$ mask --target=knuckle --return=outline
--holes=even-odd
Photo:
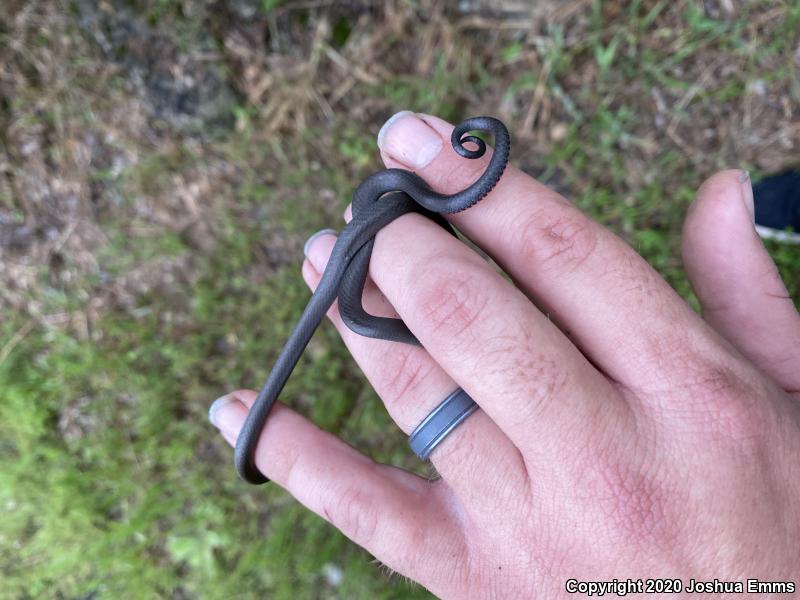
[[[752,387],[730,368],[725,366],[714,365],[707,368],[692,385],[692,391],[696,394],[698,405],[695,418],[699,415],[704,429],[711,433],[714,440],[729,440],[744,450],[752,444],[757,444],[766,434],[769,429],[770,406],[762,400]]]
[[[520,230],[521,239],[519,245],[523,258],[535,264],[561,271],[577,269],[596,250],[599,240],[597,229],[590,219],[571,206],[566,206],[536,212],[524,222]]]
[[[460,258],[440,258],[433,261],[434,266],[430,269],[421,283],[418,301],[423,318],[433,332],[439,335],[460,339],[467,333],[489,304],[489,292],[483,277],[476,277],[476,266],[474,262]]]
[[[715,445],[724,444],[739,452],[749,453],[758,451],[768,433],[776,428],[774,406],[765,399],[767,394],[756,380],[749,380],[741,371],[740,366],[731,361],[710,360],[700,352],[688,350],[684,347],[684,352],[672,355],[673,374],[678,376],[677,382],[672,378],[664,378],[659,389],[654,389],[652,396],[657,399],[657,411],[670,419],[681,432],[693,434],[698,443]]]
[[[393,405],[399,403],[405,398],[414,396],[437,366],[429,358],[426,352],[417,348],[408,348],[389,353],[384,372],[387,376],[382,383],[381,396],[387,405]]]

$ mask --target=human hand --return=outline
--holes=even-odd
[[[408,434],[454,388],[463,387],[481,407],[440,444],[430,458],[442,478],[432,482],[395,468],[375,463],[281,404],[274,408],[255,453],[259,470],[392,568],[445,598],[564,597],[566,580],[596,581],[665,577],[707,581],[788,580],[800,566],[800,474],[796,468],[800,450],[800,319],[753,227],[751,185],[741,171],[720,172],[702,185],[684,228],[684,262],[707,319],[701,319],[640,256],[553,191],[510,167],[494,191],[471,209],[447,218],[485,251],[513,278],[516,288],[466,246],[418,214],[403,215],[377,235],[363,304],[372,315],[400,316],[425,347],[421,348],[357,336],[342,324],[335,304],[328,315],[398,425]],[[379,144],[386,166],[413,169],[438,191],[450,193],[464,188],[484,170],[488,158],[465,162],[449,145],[451,126],[437,118],[406,113],[396,117],[380,132]],[[237,391],[214,405],[212,419],[232,446],[256,392]],[[336,236],[324,233],[310,243],[302,274],[312,289],[317,285]]]

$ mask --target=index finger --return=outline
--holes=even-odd
[[[614,380],[637,386],[647,384],[654,358],[662,364],[670,359],[685,361],[685,344],[681,342],[687,331],[703,326],[702,321],[660,276],[631,248],[615,235],[588,217],[557,193],[515,168],[510,167],[487,198],[463,212],[445,216],[461,231],[486,251],[513,279],[520,289],[559,325],[592,361]],[[483,172],[489,157],[468,161],[455,153],[448,142],[453,126],[437,117],[404,113],[390,119],[379,134],[378,141],[385,165],[415,170],[435,190],[448,194],[463,188]]]

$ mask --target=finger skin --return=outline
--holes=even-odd
[[[500,499],[486,494],[487,489],[505,489],[516,499],[526,496],[529,482],[522,457],[511,441],[483,411],[477,411],[447,436],[432,453],[431,461],[442,478],[453,490],[467,512],[477,522],[493,520],[493,514],[503,506]],[[410,433],[438,403],[458,386],[430,356],[424,348],[360,336],[346,328],[335,304],[327,313],[354,358],[386,406],[391,416],[404,432]],[[308,249],[308,259],[303,262],[303,278],[313,291],[322,277],[315,264],[323,271],[336,239],[332,234],[316,238]],[[364,308],[371,314],[396,317],[394,310],[372,281],[368,280],[363,297]]]
[[[543,454],[551,461],[566,442],[564,432],[595,420],[601,408],[608,418],[621,408],[621,400],[609,383],[564,336],[523,294],[491,268],[481,257],[429,220],[419,215],[409,214],[398,219],[383,229],[376,237],[370,268],[372,278],[436,362],[470,395],[521,451],[529,468],[528,457]]]
[[[662,385],[661,374],[653,374],[653,365],[658,364],[663,372],[677,374],[686,362],[686,334],[704,326],[696,314],[644,260],[620,239],[584,215],[564,198],[515,168],[509,167],[497,186],[489,196],[470,209],[447,217],[456,227],[488,253],[512,278],[519,288],[565,331],[587,357],[614,380],[639,389],[647,388],[656,380]],[[426,167],[415,169],[435,190],[446,193],[463,188],[481,172],[487,159],[468,161],[458,156],[447,143]],[[401,144],[407,157],[409,140],[402,140],[405,125],[417,118],[412,115],[396,121],[382,137],[381,152],[387,166],[408,168],[392,154],[393,147]],[[453,126],[430,115],[421,115],[427,125],[446,141]],[[696,350],[700,356],[714,344],[709,340],[706,345],[701,341]]]
[[[741,170],[729,170],[715,174],[701,186],[684,224],[682,249],[684,265],[707,322],[789,392],[800,393],[800,318],[772,260],[755,231],[752,218],[753,202],[751,182]]]
[[[437,582],[444,586],[449,579],[440,571],[444,566],[428,559],[443,552],[448,556],[462,557],[464,553],[463,542],[449,511],[446,490],[424,479],[396,468],[376,463],[279,402],[270,414],[257,446],[255,458],[258,469],[271,480],[284,488],[305,506],[332,524],[350,539],[365,548],[392,569],[421,582]],[[228,395],[232,400],[217,411],[214,420],[228,443],[234,447],[238,433],[257,394],[249,390],[239,390]]]

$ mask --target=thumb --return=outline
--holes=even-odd
[[[775,266],[754,228],[754,205],[752,188],[747,171],[729,170],[714,174],[701,187],[684,223],[682,250],[684,264],[695,292],[699,299],[705,320],[789,392],[800,392],[800,318]]]

